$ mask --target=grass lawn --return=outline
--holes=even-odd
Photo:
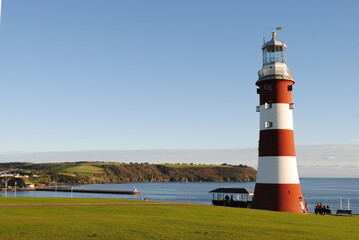
[[[203,205],[193,206],[122,205],[120,206],[79,206],[4,208],[0,208],[0,226],[1,230],[0,239],[48,239],[104,239],[108,240],[115,239],[166,239],[217,239],[266,239],[270,240],[293,239],[346,239],[359,239],[359,217],[355,216],[349,217],[323,216],[296,214],[233,208],[204,206]],[[95,203],[138,203],[138,201],[111,199],[76,199],[54,198],[0,198],[0,204],[62,204]]]

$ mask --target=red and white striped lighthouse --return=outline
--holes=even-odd
[[[292,71],[286,66],[286,56],[285,51],[287,47],[283,42],[276,39],[276,33],[273,32],[271,40],[263,45],[262,49],[263,53],[263,67],[258,73],[259,78],[256,84],[258,87],[257,92],[260,96],[260,106],[257,106],[257,110],[260,114],[259,154],[257,178],[255,188],[252,207],[258,209],[302,213],[307,213],[304,201],[299,180],[297,166],[294,140],[293,121],[293,114],[294,104],[292,101],[292,86],[295,82],[292,77]]]

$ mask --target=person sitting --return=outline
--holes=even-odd
[[[225,206],[228,206],[229,204],[229,197],[227,194],[225,197]]]
[[[233,195],[231,195],[230,200],[230,206],[233,207],[234,205],[233,204],[234,202]]]
[[[319,214],[319,205],[320,204],[316,203],[315,208],[314,210],[315,214]]]
[[[327,206],[326,206],[320,202],[321,203],[316,203],[315,208],[314,210],[315,214],[325,215],[327,214],[331,214],[331,210],[328,204]]]
[[[331,211],[329,205],[327,205],[325,209],[325,214],[331,214]]]

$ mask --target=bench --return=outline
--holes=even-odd
[[[352,210],[337,210],[336,214],[339,215],[352,215]]]

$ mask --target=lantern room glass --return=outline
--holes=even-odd
[[[285,48],[282,46],[267,46],[267,47],[263,49],[263,65],[264,65],[276,62],[280,62],[285,63],[286,61],[286,57]]]

